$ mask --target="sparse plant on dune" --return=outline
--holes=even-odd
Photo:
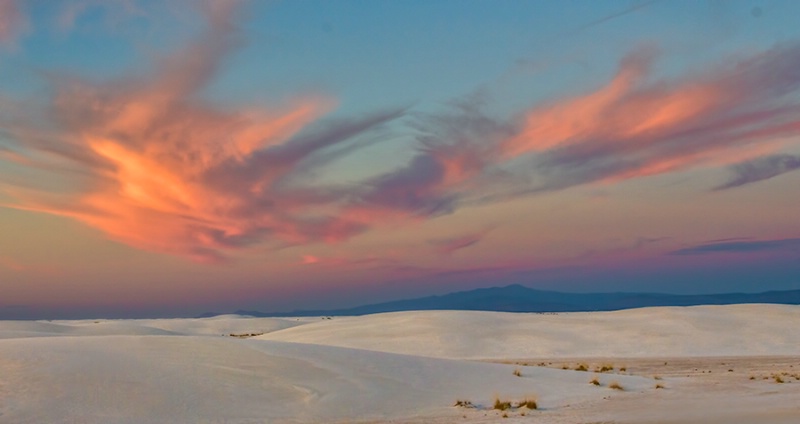
[[[776,374],[773,377],[776,383],[784,383],[784,381],[781,377],[780,375]]]
[[[576,371],[588,371],[588,365],[581,363],[582,364],[578,364],[575,368]]]
[[[474,408],[474,406],[472,402],[468,400],[462,400],[458,399],[453,406],[458,407],[470,408]]]
[[[613,371],[614,369],[613,365],[608,364],[604,364],[604,365],[596,367],[595,372],[603,373]]]
[[[521,370],[518,368],[513,371],[513,375],[518,376],[516,377],[521,377],[522,375]]]
[[[509,409],[513,406],[512,405],[510,401],[502,401],[498,398],[495,398],[494,404],[493,405],[493,409],[504,411]]]
[[[624,391],[624,389],[618,382],[614,381],[608,385],[609,388],[617,390]]]
[[[627,367],[625,366],[623,366],[619,368],[620,373],[621,372],[625,372],[627,371]]]
[[[591,380],[590,379],[589,383],[596,386],[600,386],[600,384],[599,380],[596,376]]]
[[[517,404],[517,408],[526,408],[531,410],[535,410],[538,409],[538,405],[535,399],[531,398],[525,398]]]
[[[655,389],[664,389],[665,387],[664,385],[660,384],[656,384],[655,387]]]
[[[234,333],[230,333],[229,335],[230,337],[243,338],[248,338],[263,335],[264,333],[262,332],[258,332],[260,333],[237,333],[239,334]]]

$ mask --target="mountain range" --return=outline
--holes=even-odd
[[[537,290],[517,284],[501,287],[483,288],[437,296],[432,296],[365,305],[351,308],[326,310],[297,310],[290,312],[269,312],[238,310],[234,314],[262,317],[311,316],[351,316],[390,312],[417,310],[470,310],[516,312],[535,312],[539,313],[554,312],[605,311],[645,307],[664,306],[716,305],[750,303],[800,304],[800,290],[778,291],[770,291],[758,293],[733,293],[686,295],[655,293],[629,293],[625,292],[603,293],[571,293]],[[219,315],[218,313],[205,313],[198,317],[209,317]]]

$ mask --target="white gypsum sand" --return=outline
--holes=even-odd
[[[0,321],[0,423],[117,423],[408,422],[412,423],[505,422],[587,423],[592,422],[645,423],[743,422],[792,423],[800,421],[800,356],[799,307],[779,305],[740,305],[679,308],[649,308],[612,312],[557,314],[519,314],[455,311],[406,312],[324,320],[317,318],[259,318],[228,316],[201,319],[99,320],[43,322]],[[504,412],[491,410],[494,397],[512,401],[535,396],[540,410],[515,409]],[[455,400],[470,400],[476,408],[452,407]],[[592,372],[604,363],[615,366],[612,372]],[[228,334],[265,334],[243,339]],[[572,370],[585,363],[589,372]],[[588,384],[596,376],[600,386]],[[609,388],[616,381],[623,390]]]

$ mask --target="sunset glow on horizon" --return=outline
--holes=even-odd
[[[193,316],[206,311],[325,309],[508,284],[563,291],[633,291],[698,293],[800,289],[800,135],[800,31],[793,22],[800,5],[793,1],[747,2],[615,1],[569,3],[526,1],[357,2],[137,1],[0,1],[0,318]]]

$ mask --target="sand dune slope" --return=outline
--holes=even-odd
[[[403,312],[334,319],[265,334],[260,339],[320,344],[435,357],[488,359],[519,358],[590,357],[728,356],[757,355],[795,355],[800,344],[800,331],[796,330],[800,317],[800,306],[752,304],[747,305],[646,308],[611,312],[548,314],[526,314],[470,311],[431,311]]]
[[[179,423],[322,422],[353,419],[385,419],[458,413],[451,405],[460,398],[487,405],[495,394],[518,399],[525,395],[538,394],[542,407],[556,408],[567,403],[600,398],[609,390],[590,386],[586,373],[540,368],[526,368],[522,377],[513,376],[513,366],[416,357],[332,347],[218,337],[152,336],[88,336],[17,339],[0,340],[0,423],[151,423],[174,422]],[[641,377],[621,376],[617,379],[630,390],[650,390],[651,380]]]

